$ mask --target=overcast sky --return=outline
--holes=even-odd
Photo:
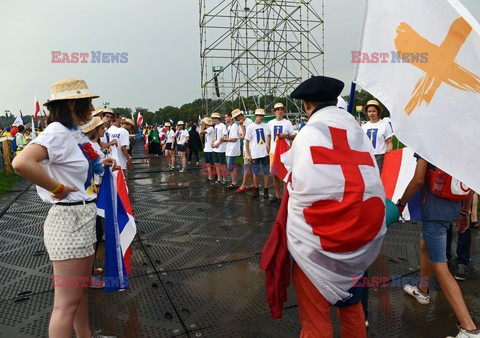
[[[168,105],[178,106],[201,97],[200,82],[199,11],[198,0],[88,0],[76,1],[54,0],[1,0],[0,5],[0,45],[2,49],[0,56],[0,115],[7,109],[16,115],[20,108],[24,114],[32,114],[34,92],[42,105],[50,94],[50,85],[57,80],[69,77],[84,78],[93,92],[102,96],[93,103],[97,106],[106,101],[113,107],[146,107],[153,111]],[[364,0],[325,0],[325,75],[341,78],[346,84],[345,95],[352,77],[351,51],[357,49],[364,4]],[[89,53],[93,50],[116,53],[128,52],[128,63],[96,64],[52,63],[51,51]],[[476,19],[480,21],[480,0],[461,0]],[[445,0],[431,0],[433,9],[436,2]]]

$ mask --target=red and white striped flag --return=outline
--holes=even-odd
[[[38,100],[36,96],[36,93],[34,96],[34,120],[37,121],[38,114],[40,111],[40,106]]]
[[[140,112],[138,115],[137,122],[137,126],[140,127],[142,126],[144,118],[143,117]]]

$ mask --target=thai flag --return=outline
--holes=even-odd
[[[110,292],[128,288],[128,276],[130,272],[130,262],[131,250],[130,246],[136,234],[136,227],[124,177],[121,169],[113,172],[110,168],[106,168],[99,194],[97,200],[98,215],[105,219],[105,291]]]
[[[386,197],[395,203],[401,197],[412,178],[413,178],[416,166],[416,160],[414,156],[414,152],[408,148],[404,148],[385,154],[384,163],[381,177],[386,193]],[[420,192],[418,192],[408,203],[402,215],[405,220],[421,220],[420,202],[421,204]]]

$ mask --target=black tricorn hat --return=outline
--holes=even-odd
[[[337,79],[329,77],[323,76],[312,76],[311,78],[303,82],[291,93],[291,97],[295,99],[299,99],[312,102],[322,102],[335,101],[342,91],[344,87],[344,83]]]

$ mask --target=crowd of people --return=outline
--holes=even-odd
[[[382,107],[377,100],[370,100],[363,109],[369,120],[363,127],[344,109],[339,97],[344,85],[340,80],[319,76],[305,81],[290,96],[303,102],[308,120],[299,133],[294,129],[292,123],[284,117],[286,108],[281,102],[273,106],[274,119],[264,124],[265,109],[255,109],[253,121],[240,108],[222,115],[216,112],[196,123],[179,121],[174,125],[169,121],[160,126],[150,126],[143,130],[146,149],[153,157],[164,156],[169,170],[177,170],[177,154],[181,173],[185,173],[193,158],[196,168],[202,162],[198,153],[203,150],[202,174],[211,185],[224,186],[238,195],[251,190],[251,198],[260,199],[261,176],[264,201],[279,204],[279,212],[272,233],[262,254],[262,268],[267,271],[267,295],[273,314],[278,315],[291,274],[295,289],[304,337],[331,337],[333,332],[330,314],[332,305],[337,308],[343,337],[365,337],[368,324],[368,287],[353,285],[352,276],[368,279],[368,269],[379,253],[385,234],[385,195],[380,175],[386,153],[392,151],[393,127],[381,119]],[[105,167],[123,171],[125,178],[132,169],[132,144],[135,140],[136,123],[131,119],[122,117],[110,108],[93,108],[92,99],[99,97],[91,93],[84,80],[68,79],[53,83],[51,99],[44,104],[49,111],[47,128],[27,145],[24,126],[8,131],[19,147],[13,163],[15,171],[35,184],[40,199],[52,205],[44,224],[44,242],[53,266],[54,275],[89,278],[102,272],[95,264],[96,251],[103,235],[103,224],[97,213],[95,202]],[[431,186],[432,176],[438,169],[417,154],[417,166],[414,176],[397,204],[400,214],[413,195],[420,191],[422,195],[422,227],[420,244],[420,283],[416,285],[403,285],[405,292],[422,304],[430,303],[429,288],[433,271],[459,323],[459,337],[480,337],[480,333],[470,315],[457,280],[467,279],[470,257],[471,229],[478,228],[477,210],[478,196],[471,191],[462,198],[453,200],[438,194]],[[70,336],[73,327],[78,337],[99,336],[89,327],[87,290],[80,285],[68,288],[56,287],[54,304],[49,327],[50,337]],[[282,160],[288,170],[287,183],[276,176],[277,170],[272,164],[280,140],[284,140],[290,150]],[[452,276],[448,268],[452,228],[456,228],[459,234],[456,269]],[[272,175],[275,193],[270,197],[269,187]],[[290,254],[294,264],[290,270]]]

